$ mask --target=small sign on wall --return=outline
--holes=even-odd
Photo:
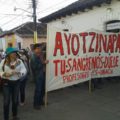
[[[120,32],[120,20],[111,20],[113,21],[108,21],[106,24],[106,31],[109,32],[117,32],[115,33]]]

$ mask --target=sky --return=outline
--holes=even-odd
[[[4,30],[9,30],[18,26],[26,22],[33,21],[32,14],[32,0],[0,0],[0,27]],[[64,7],[78,0],[37,0],[37,19],[41,18],[47,15]],[[15,9],[16,7],[16,11]]]

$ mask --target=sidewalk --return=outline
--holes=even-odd
[[[84,84],[83,83],[78,85],[78,87],[71,87],[56,91],[48,93],[48,98],[49,104],[47,108],[44,108],[44,107],[39,111],[34,110],[32,105],[33,95],[34,85],[33,83],[29,83],[27,89],[27,95],[26,104],[24,107],[20,107],[19,111],[19,115],[21,119],[22,120],[120,120],[120,83],[110,82],[106,82],[103,87],[102,89],[96,90],[92,93],[90,94],[86,85]],[[4,120],[2,118],[2,94],[0,94],[0,120]]]

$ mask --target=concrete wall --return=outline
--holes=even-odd
[[[81,32],[92,29],[95,29],[104,31],[105,29],[105,22],[112,20],[120,20],[120,1],[114,0],[113,0],[111,4],[112,5],[102,5],[102,7],[94,7],[93,10],[87,10],[86,8],[86,12],[80,12],[77,14],[73,14],[72,16],[68,16],[61,19],[57,19],[56,21],[51,21],[53,22],[48,23],[48,28],[53,27],[60,29],[69,29],[70,32]],[[110,8],[111,8],[111,12],[107,9]]]
[[[22,36],[23,40],[22,48],[26,48],[29,47],[30,49],[30,44],[33,44],[33,37],[23,37]],[[46,38],[42,37],[44,38],[38,38],[38,43],[46,42]]]

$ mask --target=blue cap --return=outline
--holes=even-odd
[[[7,48],[5,52],[6,53],[6,57],[7,56],[12,53],[17,52],[19,51],[17,50],[19,49],[10,47],[8,48]]]

